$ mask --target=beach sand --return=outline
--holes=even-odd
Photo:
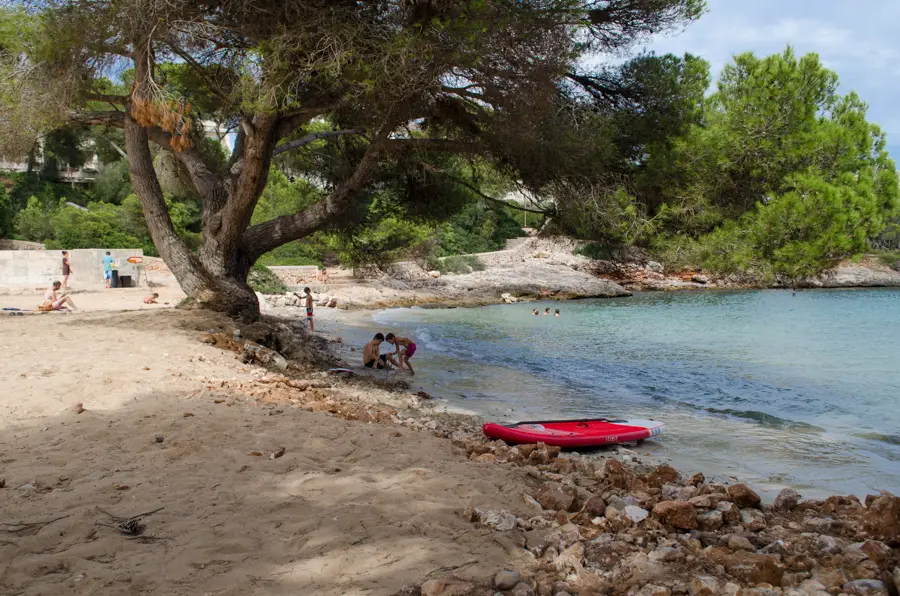
[[[353,422],[291,406],[266,405],[232,392],[229,384],[253,383],[264,371],[241,363],[235,354],[199,342],[200,330],[223,327],[223,320],[213,315],[170,310],[162,312],[51,314],[0,319],[3,388],[0,406],[0,523],[56,521],[15,532],[0,525],[0,592],[7,594],[395,594],[404,586],[451,573],[478,579],[515,564],[522,551],[501,534],[473,526],[460,515],[468,505],[521,511],[525,504],[521,492],[509,488],[524,485],[524,471],[468,462],[465,452],[428,433],[387,424]],[[164,507],[145,519],[145,534],[134,539],[106,526],[106,513],[126,517]],[[283,458],[268,457],[283,447]]]

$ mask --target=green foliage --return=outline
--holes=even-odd
[[[437,270],[444,274],[465,274],[477,271],[481,271],[485,268],[478,258],[472,255],[458,255],[438,258],[436,257],[426,259],[426,268],[430,270]]]
[[[262,264],[257,263],[252,267],[247,279],[248,285],[256,292],[264,294],[284,294],[288,292],[288,288],[283,283],[272,271]]]
[[[440,256],[457,255],[495,251],[503,248],[507,239],[524,236],[521,224],[506,211],[486,206],[483,201],[475,200],[467,205],[456,215],[437,228],[437,240]]]
[[[89,192],[95,201],[116,204],[121,204],[126,197],[132,194],[128,161],[120,160],[103,166],[100,170]]]
[[[0,179],[0,238],[7,237],[11,232],[13,228],[13,217],[10,198],[2,179]]]

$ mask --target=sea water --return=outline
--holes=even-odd
[[[420,347],[414,360],[419,381],[449,402],[499,422],[586,417],[651,418],[663,420],[668,428],[660,439],[644,443],[654,456],[667,459],[686,470],[750,481],[768,491],[790,485],[810,497],[836,492],[862,494],[880,489],[900,490],[900,290],[798,291],[782,291],[647,293],[627,298],[450,309],[394,309],[375,314],[378,329],[413,337]],[[561,316],[532,316],[532,308],[561,310]]]

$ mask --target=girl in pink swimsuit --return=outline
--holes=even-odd
[[[396,347],[396,351],[399,361],[399,366],[402,370],[405,366],[409,368],[410,374],[415,375],[414,369],[408,360],[415,354],[417,348],[416,343],[409,338],[396,337],[393,333],[388,333],[385,338],[386,341]],[[406,348],[401,353],[401,347]]]

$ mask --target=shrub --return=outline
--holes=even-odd
[[[249,286],[256,292],[264,294],[284,294],[288,292],[288,289],[282,281],[272,271],[262,264],[257,263],[253,265],[247,279]]]

